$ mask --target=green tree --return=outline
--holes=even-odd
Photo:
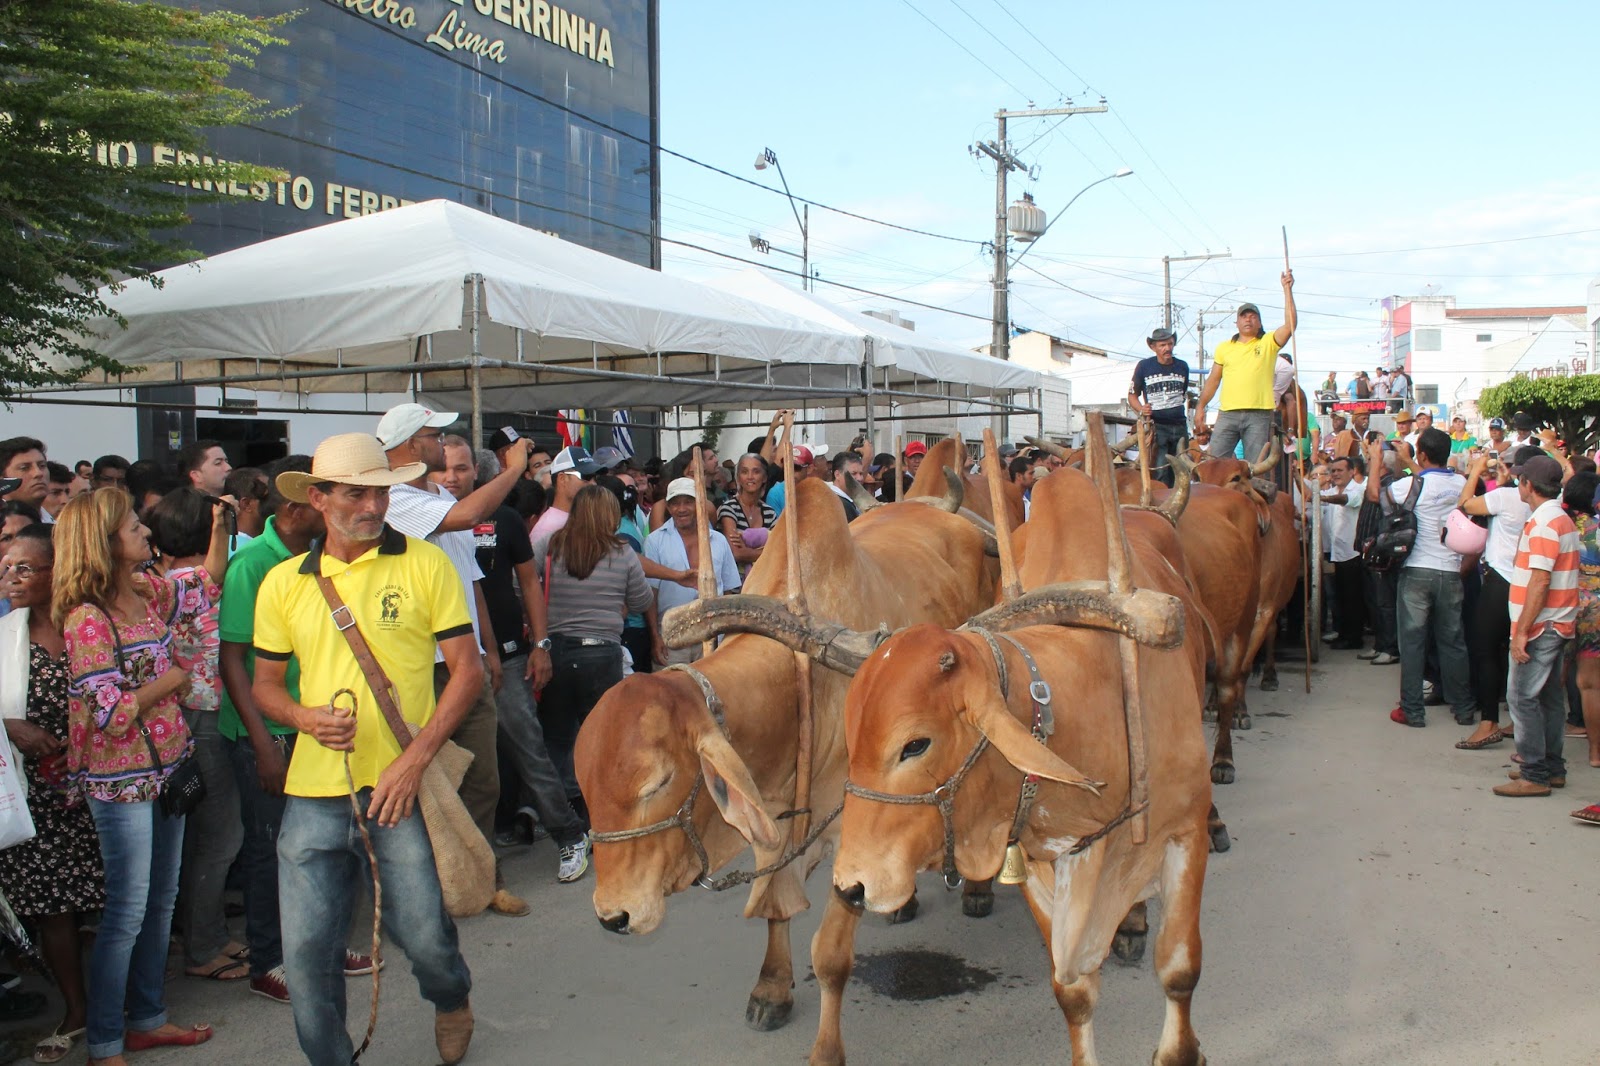
[[[1482,390],[1478,402],[1479,410],[1486,416],[1510,419],[1517,412],[1525,412],[1537,420],[1553,426],[1572,454],[1592,452],[1600,441],[1600,375],[1585,374],[1576,376],[1531,378],[1521,375]]]
[[[729,412],[725,410],[717,410],[710,413],[705,419],[702,429],[702,439],[715,451],[718,447],[722,428],[728,420]]]
[[[233,68],[250,65],[264,47],[283,42],[272,34],[287,18],[257,18],[229,12],[204,13],[145,0],[0,0],[0,332],[0,401],[10,400],[20,387],[72,382],[97,369],[115,373],[127,370],[80,343],[86,320],[107,314],[124,326],[98,294],[99,287],[137,281],[160,284],[151,271],[195,257],[180,235],[190,203],[227,197],[230,181],[246,185],[281,176],[260,166],[200,161],[158,166],[142,153],[136,166],[112,166],[105,145],[162,143],[187,156],[204,157],[206,129],[251,123],[278,113],[265,101],[225,84]]]

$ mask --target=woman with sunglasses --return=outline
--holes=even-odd
[[[87,806],[68,787],[66,776],[69,671],[64,639],[51,616],[53,564],[52,525],[34,524],[18,532],[0,561],[9,574],[8,598],[13,609],[0,626],[0,704],[5,710],[5,729],[10,742],[20,755],[36,837],[0,852],[0,888],[17,915],[32,926],[39,949],[62,994],[65,1014],[53,1033],[37,1041],[33,1056],[35,1062],[54,1063],[64,1058],[84,1032],[88,1015],[79,916],[105,907],[105,887],[99,840]]]
[[[125,1066],[124,1051],[201,1044],[213,1035],[208,1024],[183,1028],[168,1022],[164,995],[165,965],[180,864],[185,818],[166,814],[159,800],[165,785],[192,755],[193,743],[177,700],[191,678],[175,661],[171,633],[181,614],[217,597],[227,557],[228,525],[222,503],[213,507],[210,544],[205,562],[187,577],[174,579],[147,572],[152,555],[148,532],[123,490],[101,489],[67,503],[57,524],[52,618],[61,628],[70,667],[68,773],[85,794],[100,838],[108,885],[104,917],[91,954],[86,1042],[91,1064]]]

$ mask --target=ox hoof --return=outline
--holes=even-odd
[[[1235,717],[1233,724],[1233,728],[1240,731],[1248,731],[1252,729],[1253,723],[1251,718],[1248,712],[1240,711]]]
[[[1231,839],[1225,826],[1218,826],[1209,830],[1211,851],[1215,853],[1223,853],[1231,850]]]
[[[911,921],[917,916],[920,906],[917,896],[913,894],[909,900],[897,910],[888,915],[888,923],[892,925],[901,924]]]
[[[791,1017],[793,1005],[792,1000],[777,1002],[764,1000],[752,995],[748,1001],[745,1020],[748,1027],[754,1030],[764,1032],[777,1030],[787,1024]]]
[[[962,898],[962,910],[964,915],[971,918],[982,918],[990,916],[994,911],[995,895],[991,892],[965,894]]]
[[[1234,767],[1227,763],[1219,763],[1213,765],[1211,773],[1213,784],[1232,784],[1235,779]]]
[[[1117,959],[1127,964],[1137,964],[1143,959],[1146,949],[1147,933],[1134,933],[1118,931],[1113,940],[1112,953]]]
[[[1192,1057],[1185,1057],[1169,1060],[1161,1059],[1159,1049],[1152,1058],[1152,1066],[1206,1066],[1206,1057],[1195,1048]]]
[[[1278,677],[1274,676],[1263,676],[1259,686],[1261,691],[1277,691],[1279,687]]]
[[[1202,716],[1202,721],[1208,723],[1215,723],[1218,717],[1217,712],[1217,707],[1213,704],[1209,704],[1203,709]]]

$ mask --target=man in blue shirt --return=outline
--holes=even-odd
[[[1171,329],[1157,328],[1146,341],[1155,354],[1139,361],[1135,368],[1128,396],[1129,405],[1151,421],[1153,430],[1151,458],[1151,475],[1170,487],[1173,483],[1173,473],[1167,457],[1177,452],[1187,435],[1186,405],[1190,376],[1188,364],[1172,355],[1177,338]]]

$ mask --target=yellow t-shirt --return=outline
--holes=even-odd
[[[1278,353],[1281,347],[1271,331],[1249,342],[1231,339],[1218,344],[1213,354],[1213,364],[1223,368],[1219,405],[1222,411],[1244,409],[1271,409],[1276,406],[1274,398],[1274,380]]]
[[[325,706],[336,691],[347,687],[357,695],[357,731],[349,761],[356,788],[375,786],[380,774],[401,752],[343,634],[337,628],[313,575],[319,570],[330,578],[395,690],[403,718],[418,727],[426,724],[435,710],[434,657],[436,642],[472,632],[460,577],[441,548],[386,528],[380,544],[350,564],[323,554],[319,543],[308,553],[284,561],[268,572],[258,592],[253,641],[258,659],[286,660],[293,654],[300,663],[300,700],[308,707]],[[286,781],[286,794],[305,797],[343,796],[348,792],[342,753],[323,747],[309,734],[299,735]]]

